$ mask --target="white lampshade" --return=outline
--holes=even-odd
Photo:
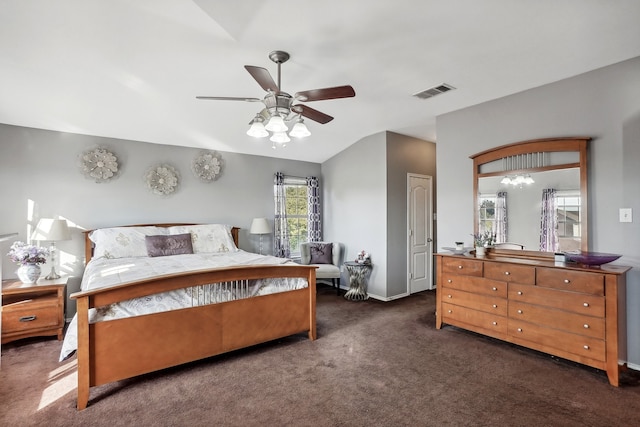
[[[271,233],[271,228],[269,222],[266,218],[254,218],[251,225],[250,230],[250,234],[267,234]]]
[[[290,141],[290,139],[288,135],[284,132],[275,132],[270,139],[270,141],[280,144],[284,144]]]
[[[265,127],[267,131],[276,132],[286,132],[288,129],[282,117],[277,114],[273,116],[272,116]]]
[[[308,129],[301,119],[297,122],[296,122],[291,131],[289,134],[291,137],[300,138],[307,137],[311,135],[310,131]]]
[[[39,221],[34,231],[31,236],[32,240],[45,241],[49,241],[53,242],[56,241],[71,240],[71,235],[66,220],[62,219],[57,219],[41,218]]]
[[[251,125],[247,132],[247,135],[254,137],[259,138],[265,137],[269,135],[268,131],[265,128],[264,124],[260,121],[258,121],[254,120]]]

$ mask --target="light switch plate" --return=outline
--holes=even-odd
[[[619,211],[619,221],[622,222],[632,222],[632,209],[630,208],[620,208]]]

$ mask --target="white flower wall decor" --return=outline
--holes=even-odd
[[[86,178],[94,180],[97,183],[107,182],[116,176],[118,171],[118,165],[116,156],[104,148],[96,148],[82,153],[79,158],[79,168]]]
[[[177,189],[179,179],[179,175],[177,170],[171,166],[166,164],[160,164],[162,165],[155,166],[151,168],[146,172],[144,177],[148,188],[152,193],[162,196],[166,196],[174,193]]]
[[[223,165],[222,156],[216,152],[208,151],[203,151],[195,157],[192,163],[192,171],[201,181],[210,183],[216,180],[221,176]]]

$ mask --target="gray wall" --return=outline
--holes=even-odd
[[[373,269],[368,288],[369,295],[374,298],[385,300],[405,295],[407,291],[407,173],[414,173],[435,176],[435,144],[430,142],[390,132],[382,132],[363,139],[322,164],[324,207],[325,222],[324,239],[342,242],[346,245],[346,260],[353,260],[358,252],[363,249],[371,254]],[[343,274],[343,284],[348,284],[347,277]]]
[[[295,176],[320,175],[320,164],[221,152],[224,163],[223,175],[213,183],[203,183],[194,176],[189,165],[200,150],[196,149],[49,131],[0,124],[0,234],[15,232],[21,233],[15,240],[28,241],[29,231],[41,217],[64,217],[74,227],[72,240],[59,243],[62,272],[76,276],[70,280],[67,293],[77,292],[84,262],[83,241],[81,230],[114,225],[162,222],[210,222],[225,223],[241,227],[239,245],[241,249],[258,252],[258,237],[247,233],[253,217],[266,217],[273,221],[273,173],[279,171]],[[77,168],[77,158],[84,151],[98,146],[108,147],[118,158],[121,173],[114,181],[98,184],[85,178]],[[156,196],[146,189],[143,179],[144,172],[150,167],[159,163],[168,163],[180,171],[180,184],[176,193],[167,197]],[[1,258],[4,278],[14,278],[16,267],[3,252]],[[263,236],[263,253],[272,253],[272,238]],[[69,300],[67,312],[69,318],[75,311],[75,305]],[[46,264],[42,270],[48,272],[50,267]]]
[[[411,173],[432,176],[433,190],[434,212],[436,197],[435,191],[436,185],[436,144],[387,131],[387,240],[388,244],[387,261],[387,298],[407,294],[407,261],[408,239],[407,232],[408,228],[407,219],[407,174]]]
[[[624,255],[617,263],[633,267],[628,276],[627,286],[628,360],[636,369],[640,368],[640,238],[640,144],[640,57],[517,94],[437,117],[438,141],[438,233],[441,245],[447,246],[459,239],[461,231],[473,232],[472,178],[472,162],[468,156],[493,147],[524,140],[563,136],[592,136],[589,155],[589,237],[591,250],[618,253]],[[634,223],[618,223],[618,209],[623,207],[633,208]]]

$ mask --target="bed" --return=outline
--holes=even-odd
[[[60,359],[66,359],[76,351],[78,368],[77,410],[85,409],[89,404],[90,388],[300,333],[307,333],[310,340],[316,339],[316,298],[315,267],[299,265],[288,260],[245,252],[237,248],[238,229],[218,224],[149,224],[85,231],[86,257],[87,263],[80,291],[69,296],[77,302],[77,312],[66,333]]]

